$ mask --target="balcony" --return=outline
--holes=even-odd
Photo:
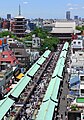
[[[19,33],[13,33],[17,35],[17,34],[21,35],[21,34],[25,35],[26,33],[21,32],[23,33],[17,32]]]
[[[20,21],[22,20],[18,21],[16,19],[16,23],[26,23],[26,21],[22,21],[24,20]]]
[[[16,26],[25,26],[25,24],[19,24],[21,25],[14,24],[14,28]]]
[[[19,30],[27,30],[24,28],[15,28],[13,29],[14,31]]]

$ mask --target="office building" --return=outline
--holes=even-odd
[[[10,48],[14,53],[15,56],[19,62],[20,65],[24,67],[24,66],[28,66],[30,61],[29,60],[29,55],[26,51],[25,45],[21,43],[10,43]]]
[[[8,20],[11,19],[11,14],[7,14],[7,18]]]
[[[69,20],[70,20],[70,11],[67,11],[66,14],[66,19]]]
[[[74,16],[74,20],[78,20],[78,16]]]

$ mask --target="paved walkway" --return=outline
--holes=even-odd
[[[63,89],[60,99],[59,110],[58,111],[60,116],[61,114],[62,118],[63,119],[59,118],[58,120],[66,120],[65,115],[67,112],[67,95],[69,90],[68,89],[68,82],[67,84],[68,78],[68,73],[65,73],[65,76],[63,84]]]

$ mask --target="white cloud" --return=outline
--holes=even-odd
[[[77,4],[73,4],[73,6],[80,6]]]
[[[69,10],[73,10],[75,8],[71,7],[70,6]]]
[[[70,3],[68,3],[67,6],[72,6],[72,4]]]
[[[70,7],[69,10],[78,10],[80,8],[74,7]]]
[[[68,3],[67,6],[74,6],[72,7],[76,6],[75,7],[79,6],[79,4],[76,4]]]
[[[28,4],[28,2],[26,1],[24,1],[23,4]]]
[[[80,8],[74,8],[76,10]]]
[[[84,6],[81,8],[84,9]]]

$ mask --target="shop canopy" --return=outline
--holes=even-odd
[[[3,97],[8,97],[12,92],[13,91],[17,88],[15,87],[18,87],[23,80],[24,77],[22,77],[19,81],[14,87],[14,88],[10,90],[10,92],[6,95]]]
[[[0,103],[0,120],[2,120],[2,119],[9,109],[13,104],[15,102],[13,100],[7,97],[7,98],[4,99],[2,103]]]
[[[42,56],[45,56],[43,57],[47,58],[51,52],[50,50],[46,50]]]
[[[29,75],[33,77],[36,72],[37,72],[40,67],[38,64],[35,64],[34,68],[33,66],[32,69],[31,69],[26,73]]]
[[[54,112],[55,106],[57,106],[57,103],[54,102],[50,100],[47,101],[42,103],[39,111],[37,116],[36,120],[52,120]]]
[[[56,78],[55,83],[53,87],[52,96],[51,94],[51,99],[57,102],[58,102],[58,98],[57,97],[59,92],[60,82],[60,78],[56,77],[55,80]]]
[[[41,58],[38,62],[39,65],[42,65],[46,59],[47,58],[42,57]]]
[[[15,88],[12,92],[11,95],[15,97],[16,98],[18,98],[21,93],[25,88],[27,84],[28,84],[31,79],[31,78],[27,76],[23,76],[25,77],[23,78],[21,83],[17,86]]]
[[[43,99],[43,101],[49,100],[52,94],[54,85],[55,85],[55,78],[51,79],[51,80],[48,87],[45,95]]]
[[[63,68],[64,68],[61,64],[59,70],[59,71],[57,75],[62,78]]]
[[[62,52],[64,50],[68,50],[69,43],[67,42],[66,42],[63,47]]]

